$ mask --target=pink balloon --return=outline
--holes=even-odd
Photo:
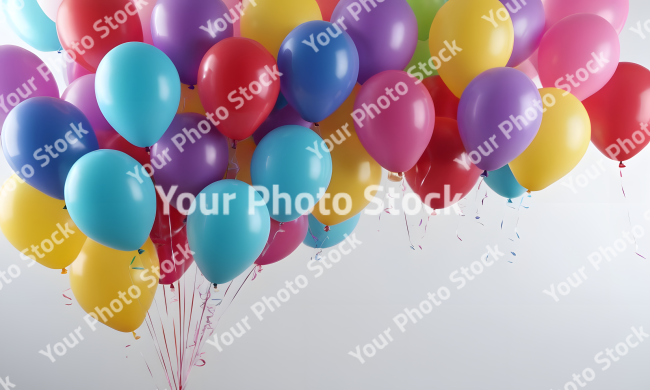
[[[563,19],[546,32],[540,45],[538,56],[538,69],[541,82],[544,87],[555,87],[569,92],[582,101],[597,92],[611,79],[619,63],[620,51],[620,45],[617,33],[610,23],[601,17],[593,14],[576,14]]]
[[[66,101],[74,105],[81,110],[90,122],[92,127],[95,132],[101,131],[112,130],[112,128],[103,115],[99,108],[95,93],[95,74],[89,74],[81,77],[72,82],[64,92],[61,98]]]
[[[160,284],[167,285],[174,283],[180,279],[190,267],[194,261],[193,257],[189,249],[185,226],[177,234],[171,237],[161,244],[156,244],[156,249],[160,264]]]
[[[68,64],[66,68],[66,76],[68,84],[72,83],[79,78],[86,75],[93,74],[78,63],[74,61],[72,64]]]
[[[230,9],[235,10],[235,13],[236,12],[238,4],[242,4],[242,0],[223,0],[224,4]],[[238,19],[233,25],[233,37],[237,37],[241,36],[240,27],[240,19]]]
[[[545,0],[544,4],[546,20],[546,29],[549,29],[561,20],[568,16],[581,13],[585,13],[598,15],[607,20],[613,26],[617,33],[621,33],[627,19],[629,10],[629,0]]]
[[[152,38],[150,23],[152,12],[158,0],[149,0],[145,6],[143,2],[142,8],[136,7],[138,8],[138,12],[141,22],[143,33],[143,42],[152,45],[154,45]]]
[[[254,264],[265,265],[275,263],[289,256],[303,241],[306,235],[309,226],[308,215],[303,215],[295,220],[290,222],[286,222],[281,224],[271,218],[271,228],[266,247]]]
[[[363,84],[356,98],[352,115],[355,123],[355,129],[362,144],[371,156],[384,168],[395,173],[406,172],[416,164],[429,143],[433,131],[435,120],[435,110],[431,96],[423,84],[415,84],[414,79],[405,72],[397,70],[388,70],[375,75]]]

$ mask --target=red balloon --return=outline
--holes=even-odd
[[[180,213],[177,209],[170,205],[169,208],[168,213],[165,213],[164,207],[164,203],[159,193],[156,190],[156,214],[153,226],[150,235],[151,240],[155,244],[162,244],[168,241],[168,239],[178,234],[186,225],[186,216]]]
[[[416,166],[405,173],[405,177],[410,187],[426,205],[433,209],[441,209],[449,207],[461,200],[474,187],[482,171],[472,164],[467,155],[460,136],[456,120],[445,118],[437,118],[431,140]]]
[[[139,162],[141,165],[150,164],[150,158],[145,148],[141,148],[134,145],[129,142],[113,129],[104,129],[102,130],[95,130],[96,137],[97,137],[100,149],[110,149],[120,151],[130,156]]]
[[[142,26],[138,13],[138,9],[143,7],[143,2],[126,0],[103,0],[99,1],[77,0],[64,0],[59,7],[56,25],[59,39],[65,51],[77,62],[89,71],[95,73],[100,62],[107,53],[114,48],[124,43],[133,41],[142,42],[143,38]]]
[[[453,94],[445,84],[440,76],[436,75],[435,76],[429,77],[423,80],[422,83],[430,93],[434,104],[436,117],[445,117],[457,120],[458,104],[459,106],[460,99]]]
[[[193,257],[188,244],[186,230],[184,227],[175,236],[171,237],[162,243],[156,244],[156,249],[160,264],[160,284],[167,285],[174,283],[180,279],[190,267],[194,261]]]
[[[340,0],[316,0],[318,4],[321,11],[322,16],[322,20],[329,22],[331,18],[333,12]]]
[[[213,46],[205,55],[199,68],[198,85],[200,100],[207,113],[208,117],[221,133],[227,137],[236,140],[243,140],[252,135],[273,109],[280,91],[280,75],[275,58],[259,43],[248,38],[232,37],[223,40]]]
[[[309,226],[308,215],[303,215],[295,220],[290,222],[286,222],[281,224],[271,218],[271,227],[269,236],[266,247],[254,264],[265,265],[275,263],[289,256],[304,240]]]
[[[650,120],[650,71],[641,65],[621,61],[609,82],[601,89],[583,102],[591,121],[591,139],[594,145],[607,157],[615,161],[625,161],[633,157],[646,147],[650,141],[650,131],[648,127]]]

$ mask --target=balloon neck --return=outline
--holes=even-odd
[[[67,205],[64,205],[63,209],[66,210],[67,210]]]
[[[486,178],[487,178],[489,174],[487,170],[484,170],[481,175],[481,177]]]
[[[531,190],[527,190],[527,193],[530,194],[532,193]]]
[[[64,275],[68,274],[68,273],[67,269],[63,268],[61,271],[61,274]]]
[[[141,337],[137,335],[135,331],[133,331],[132,334],[135,340],[139,340]]]
[[[237,140],[233,140],[232,149],[236,150],[237,148],[237,142],[238,142]]]
[[[625,168],[626,167],[622,161],[619,163],[619,168]]]
[[[190,85],[189,87],[188,85],[188,89],[193,90],[195,89],[195,86],[194,85]]]
[[[319,123],[315,122],[313,125],[313,126],[312,130],[320,136],[321,136],[320,126]]]
[[[149,154],[150,154],[150,148],[149,147],[145,147],[145,151]]]
[[[174,292],[175,292],[175,288],[173,284],[171,284],[170,287],[171,291]]]
[[[216,291],[218,291],[218,284],[214,283],[216,284],[213,284],[213,289]]]
[[[402,172],[398,173],[393,172],[389,172],[388,175],[388,177],[389,181],[394,182],[401,182],[403,179],[403,174]]]
[[[325,232],[329,232],[330,230],[330,226],[325,226],[324,229]]]
[[[511,199],[508,199],[508,203],[513,203]]]

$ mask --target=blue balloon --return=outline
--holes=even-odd
[[[270,220],[268,211],[259,193],[246,183],[236,180],[227,179],[216,182],[203,189],[193,204],[194,211],[189,215],[187,223],[187,234],[189,246],[194,253],[194,260],[203,274],[211,283],[222,284],[234,279],[252,265],[262,252],[267,242],[270,231]]]
[[[302,126],[289,125],[279,127],[272,131],[261,140],[253,155],[250,168],[253,185],[262,187],[266,190],[257,189],[264,192],[268,191],[267,207],[272,218],[279,222],[290,222],[307,213],[320,199],[324,194],[330,182],[332,174],[332,162],[330,153],[320,137],[311,130]]]
[[[67,175],[77,160],[88,153],[99,149],[98,141],[90,123],[81,110],[70,103],[57,98],[47,97],[33,97],[22,102],[9,113],[2,128],[2,146],[6,159],[13,170],[31,186],[54,198],[64,199],[64,188]]]
[[[140,147],[147,147],[156,143],[169,127],[177,112],[181,95],[179,75],[171,60],[161,51],[153,46],[139,42],[128,42],[114,48],[103,58],[97,70],[95,81],[95,89],[99,108],[111,126],[130,143]]]
[[[323,21],[311,21],[302,24],[297,27],[286,37],[281,46],[278,56],[278,69],[284,75],[281,79],[281,91],[291,106],[301,114],[302,118],[310,122],[320,122],[335,112],[351,93],[357,81],[359,70],[359,56],[355,45],[350,36],[337,25]]]
[[[121,251],[132,251],[140,248],[146,241],[152,229],[156,213],[156,195],[153,182],[146,174],[144,168],[136,160],[124,153],[113,150],[99,150],[87,154],[78,160],[71,169],[65,184],[65,196],[66,206],[73,221],[86,236],[102,245]]]
[[[36,0],[0,0],[0,8],[4,8],[4,13],[6,16],[7,23],[14,32],[25,42],[37,50],[47,52],[61,50],[62,47],[59,41],[55,22],[50,19],[42,9]],[[0,17],[2,13],[0,9]]]
[[[303,242],[306,245],[313,248],[328,248],[337,245],[346,239],[346,237],[352,233],[358,224],[361,213],[341,223],[329,227],[329,231],[325,231],[326,226],[319,222],[311,213],[309,216],[309,228],[306,236]]]
[[[278,96],[278,98],[272,112],[275,112],[280,110],[287,106],[288,103],[286,99],[282,93],[280,92]]]
[[[524,194],[527,190],[518,183],[509,166],[505,164],[505,166],[495,171],[490,171],[485,179],[486,184],[494,191],[501,196],[509,199],[516,198]]]

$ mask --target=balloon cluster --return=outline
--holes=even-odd
[[[404,179],[425,205],[435,209],[447,208],[466,195],[483,175],[490,188],[508,198],[544,189],[571,171],[585,154],[590,140],[609,158],[622,162],[634,156],[650,142],[650,108],[644,100],[650,88],[650,71],[639,65],[619,62],[619,35],[628,13],[628,0],[369,0],[133,0],[24,0],[24,7],[5,8],[5,17],[16,34],[38,51],[61,50],[59,66],[63,65],[70,84],[60,98],[50,66],[25,49],[0,45],[0,119],[3,153],[16,174],[2,186],[0,222],[3,232],[16,248],[47,267],[63,269],[71,265],[72,289],[84,309],[90,312],[117,289],[135,282],[150,295],[158,283],[173,284],[194,262],[211,283],[220,284],[233,280],[253,264],[268,265],[287,257],[302,243],[319,249],[336,245],[354,230],[362,211],[375,196],[384,168],[393,179]],[[135,330],[144,317],[138,310],[102,322],[121,331]],[[152,303],[148,294],[143,308]]]

